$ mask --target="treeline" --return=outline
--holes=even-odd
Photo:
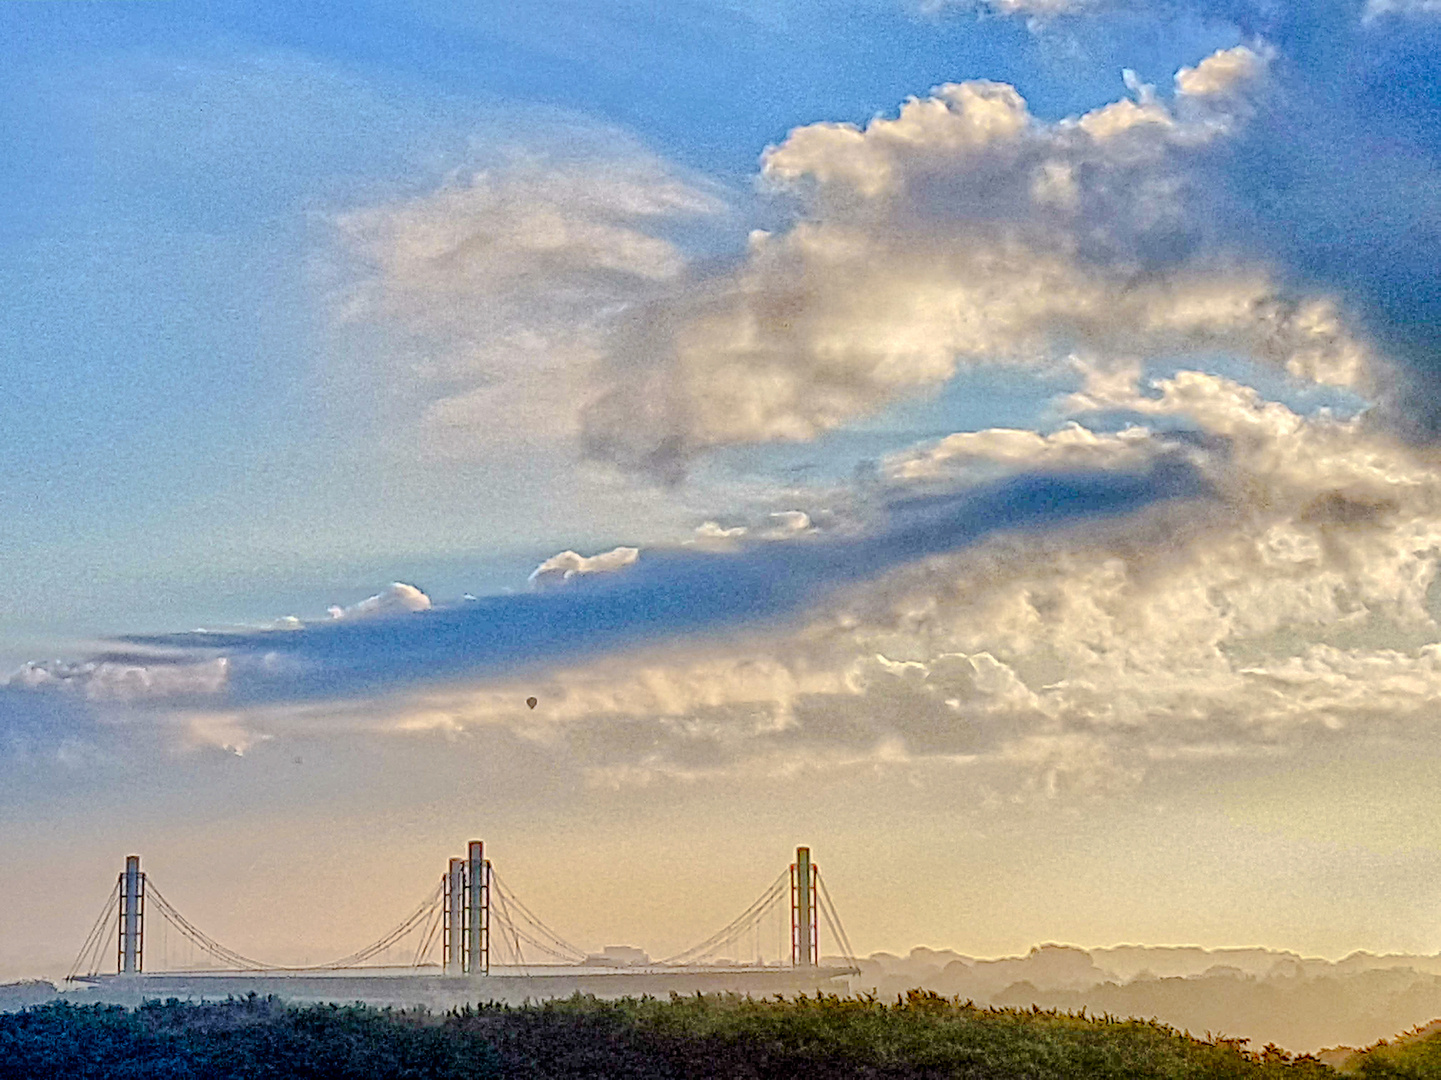
[[[1370,1080],[1434,1080],[1441,1077],[1441,1031],[1434,1023],[1389,1043],[1386,1039],[1353,1055],[1341,1065],[1341,1074]]]
[[[1233,1078],[1237,1080],[1308,1080],[1336,1075],[1316,1058],[1294,1058],[1272,1047],[1254,1054],[1232,1039],[1197,1039],[1157,1023],[1026,1010],[981,1008],[917,990],[895,1003],[829,996],[787,1001],[720,996],[604,1001],[583,997],[522,1006],[486,1005],[435,1015],[422,1011],[334,1005],[297,1006],[258,996],[215,1003],[152,1002],[133,1010],[117,1006],[50,1003],[0,1017],[0,1077],[130,1080],[260,1080],[264,1078],[438,1078],[657,1078],[962,1078],[978,1080]],[[1402,1058],[1378,1058],[1366,1077],[1419,1076]]]
[[[962,957],[952,952],[916,949],[907,958],[879,954],[857,962],[862,974],[850,981],[853,990],[872,990],[888,1000],[914,986],[994,1006],[1049,1009],[1150,1017],[1190,1032],[1222,1031],[1251,1039],[1254,1046],[1272,1042],[1301,1053],[1341,1045],[1360,1047],[1441,1016],[1441,957],[1354,955],[1338,963],[1260,949],[1213,950],[1133,947],[1091,950],[1044,944],[1024,956],[988,960]]]

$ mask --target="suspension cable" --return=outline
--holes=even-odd
[[[503,906],[508,907],[513,906],[530,925],[543,937],[549,938],[550,946],[544,945],[527,937],[537,948],[541,948],[552,955],[573,963],[584,959],[587,955],[586,951],[574,945],[559,935],[541,920],[507,887],[492,867],[491,877],[493,894],[499,894]],[[512,931],[516,933],[515,920],[511,920]]]
[[[730,940],[734,933],[749,928],[751,923],[758,923],[772,903],[776,902],[784,892],[789,872],[788,868],[780,874],[746,910],[715,934],[696,945],[658,961],[661,965],[674,965],[698,958]]]
[[[783,894],[779,889],[769,904],[757,911],[755,915],[743,923],[738,925],[722,938],[714,942],[712,946],[694,958],[698,960],[703,956],[712,957],[721,952],[743,943],[746,934],[750,933],[760,925],[773,907],[777,906]]]
[[[389,948],[429,918],[442,898],[441,887],[437,886],[401,924],[374,943],[324,966],[330,969],[338,969],[356,966]]]
[[[508,926],[514,937],[527,943],[547,954],[566,963],[573,964],[577,962],[573,955],[564,954],[550,947],[541,941],[521,930],[512,923]]]
[[[443,921],[444,907],[443,902],[434,906],[427,924],[420,937],[412,967],[420,967],[433,947]],[[442,899],[445,886],[445,880],[438,887],[442,894]]]
[[[692,954],[703,954],[712,952],[720,946],[731,942],[764,919],[771,909],[777,905],[786,891],[784,881],[778,881],[749,908],[729,924],[705,941],[687,951]]]
[[[84,965],[87,975],[97,974],[103,943],[108,936],[108,929],[113,915],[118,920],[118,910],[116,906],[122,879],[118,876],[116,883],[78,953],[74,962],[65,977],[66,982],[73,981]]]
[[[256,961],[234,951],[214,940],[194,926],[170,904],[153,884],[148,883],[147,891],[148,897],[163,916],[196,946],[222,962],[243,970],[286,969]]]
[[[697,945],[659,962],[674,964],[685,960],[696,959],[711,952],[729,942],[765,917],[772,905],[779,901],[785,892],[784,880],[787,872],[783,872],[767,891],[744,912],[725,927]]]
[[[496,920],[503,930],[509,930],[513,941],[514,954],[516,966],[524,966],[524,959],[520,944],[520,940],[514,925],[514,921],[510,918],[505,893],[499,888],[496,876],[492,870],[492,884],[498,886],[493,888],[491,895],[497,906],[496,915]]]
[[[195,946],[226,965],[244,970],[266,970],[291,972],[333,970],[357,966],[393,945],[431,917],[435,906],[441,900],[441,890],[439,886],[397,927],[372,944],[330,963],[317,965],[274,965],[255,960],[228,948],[195,927],[151,884],[147,882],[147,892],[161,915]]]
[[[839,913],[834,904],[818,868],[816,876],[820,891],[821,906],[822,912],[832,932],[843,951],[843,957],[853,963],[857,960],[855,954],[840,919]]]

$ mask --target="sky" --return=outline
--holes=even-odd
[[[1438,695],[1441,691],[1441,287],[1441,6],[1433,0],[693,0],[532,4],[11,4],[0,15],[0,859],[0,978],[64,974],[129,852],[200,928],[244,954],[296,964],[350,951],[399,922],[468,838],[482,837],[510,886],[571,941],[676,952],[729,921],[808,843],[859,951],[929,946],[997,956],[1041,942],[1264,945],[1317,955],[1441,949]]]

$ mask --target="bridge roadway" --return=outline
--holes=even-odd
[[[463,1004],[498,1000],[513,1004],[585,994],[607,999],[632,996],[731,992],[761,997],[847,991],[846,977],[860,974],[853,966],[800,967],[739,965],[653,966],[608,967],[560,964],[519,967],[493,966],[489,975],[449,975],[406,967],[382,967],[319,971],[164,972],[133,975],[94,975],[77,979],[90,989],[76,991],[72,1000],[102,1002],[132,1006],[154,999],[216,1000],[253,993],[302,1002],[361,1002],[375,1006],[424,1007],[440,1011]]]

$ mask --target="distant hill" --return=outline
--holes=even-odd
[[[889,1003],[917,988],[982,1006],[1050,1010],[1153,1019],[1194,1035],[1213,1034],[1243,1041],[1253,1049],[1271,1044],[1296,1054],[1313,1053],[1338,1066],[1362,1048],[1441,1019],[1441,956],[1377,955],[1358,952],[1336,962],[1262,947],[1215,949],[1127,945],[1089,950],[1047,943],[1014,957],[978,958],[952,951],[918,948],[903,957],[881,952],[855,962],[860,974],[848,982],[852,993],[870,993]],[[57,989],[46,981],[0,985],[0,1013],[54,999]]]
[[[1340,1045],[1360,1047],[1441,1018],[1441,956],[1378,956],[1359,952],[1336,962],[1276,950],[1127,946],[1088,950],[1062,945],[1042,945],[1023,956],[995,959],[973,958],[947,950],[915,949],[905,958],[882,953],[856,962],[862,974],[851,980],[852,991],[875,993],[888,1000],[916,986],[985,1005],[1042,1008],[1147,1017],[1196,1033],[1214,1032],[1248,1040],[1253,1047],[1273,1043],[1295,1052],[1315,1052]]]

